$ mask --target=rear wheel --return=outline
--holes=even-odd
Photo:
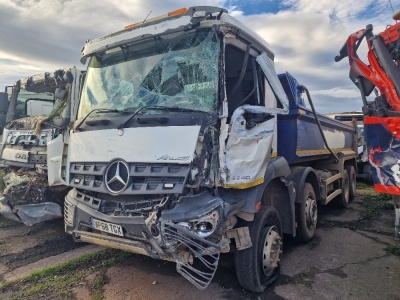
[[[310,183],[306,182],[304,186],[301,203],[296,203],[296,218],[297,224],[296,235],[296,239],[301,242],[306,242],[310,240],[314,237],[317,223],[317,203],[315,194],[313,186]]]
[[[354,166],[347,166],[346,169],[348,173],[349,179],[349,201],[351,201],[355,199],[356,193],[356,174]]]
[[[282,254],[282,230],[280,217],[276,209],[271,206],[262,207],[256,215],[254,221],[248,223],[249,230],[252,243],[252,247],[235,253],[235,264],[237,277],[241,286],[255,292],[262,292],[278,278],[280,269],[280,261]]]
[[[346,169],[343,170],[342,179],[342,193],[336,197],[335,202],[336,205],[343,208],[347,206],[349,202],[349,198],[350,194],[349,189],[350,191],[350,182],[348,173]]]

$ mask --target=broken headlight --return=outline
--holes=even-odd
[[[215,210],[211,212],[198,219],[185,222],[180,222],[177,224],[195,233],[200,237],[207,237],[211,235],[215,230],[216,229],[220,219],[220,215],[218,211],[216,210]]]

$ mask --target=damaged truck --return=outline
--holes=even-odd
[[[66,231],[76,240],[119,249],[175,262],[177,271],[198,288],[203,289],[209,285],[216,271],[221,253],[234,252],[236,272],[240,284],[246,289],[261,292],[277,278],[280,269],[283,233],[305,242],[314,236],[317,220],[317,207],[333,201],[344,207],[355,194],[356,148],[355,128],[326,117],[320,116],[304,105],[304,93],[309,96],[308,90],[287,73],[279,76],[275,73],[273,52],[264,40],[221,8],[203,6],[182,9],[126,27],[121,31],[87,42],[83,48],[82,62],[89,60],[76,120],[70,134],[67,161],[66,180],[71,189],[65,198],[64,218]]]
[[[3,168],[5,186],[0,199],[0,213],[8,219],[22,222],[28,226],[52,219],[62,217],[63,200],[68,189],[62,177],[62,163],[68,139],[68,129],[77,111],[77,106],[79,99],[79,84],[82,79],[84,72],[73,67],[35,75],[18,80],[13,86],[7,87],[5,92],[0,94],[0,110],[3,112],[0,119],[3,134],[0,154]]]

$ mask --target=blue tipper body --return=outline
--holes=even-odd
[[[289,113],[286,115],[278,115],[278,155],[285,157],[289,164],[294,164],[309,160],[317,156],[325,155],[329,154],[322,137],[312,110],[306,107],[302,94],[302,90],[301,86],[293,76],[288,73],[278,74],[278,76],[289,100]],[[329,146],[334,152],[338,152],[342,150],[353,150],[353,139],[355,131],[353,127],[318,113],[318,118],[320,122]],[[329,141],[329,136],[340,136],[343,141],[343,146],[339,148],[331,146],[333,143]]]

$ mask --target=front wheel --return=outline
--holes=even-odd
[[[256,215],[254,221],[248,223],[249,230],[252,243],[252,247],[241,251],[236,251],[235,256],[235,264],[237,277],[241,286],[255,292],[262,292],[278,278],[280,270],[280,262],[282,254],[282,229],[280,217],[276,209],[271,206],[262,207]]]

